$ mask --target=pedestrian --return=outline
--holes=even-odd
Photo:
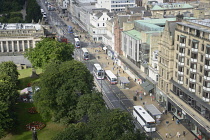
[[[139,95],[139,98],[142,102],[142,97],[143,96]]]
[[[128,75],[128,80],[130,80],[129,76]]]
[[[178,131],[176,135],[178,139],[179,137],[180,139],[180,135],[181,135]]]
[[[126,73],[124,71],[123,69],[123,73]]]
[[[184,129],[183,134],[184,138],[186,134],[185,130]]]
[[[113,64],[114,66],[114,61]]]
[[[136,83],[136,79],[135,77],[135,81]]]
[[[173,115],[172,120],[173,122],[175,118],[175,115]]]
[[[167,110],[165,110],[165,114],[167,115]]]
[[[162,114],[165,114],[165,108],[162,112]]]
[[[165,134],[166,138],[168,138],[168,133]]]
[[[108,61],[108,57],[107,55],[107,59]]]
[[[121,73],[120,69],[119,68],[119,73]]]
[[[179,124],[180,122],[178,118],[176,121],[176,124]]]
[[[109,66],[109,62],[107,62],[108,64]]]

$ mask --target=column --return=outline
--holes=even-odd
[[[8,41],[6,41],[6,44],[7,52],[9,52],[9,48]]]
[[[25,52],[25,47],[24,40],[22,40],[22,44],[23,52]]]
[[[30,44],[29,40],[27,40],[27,44],[28,50],[30,48]]]
[[[17,40],[17,51],[20,52],[20,47],[19,40]]]
[[[0,42],[1,44],[1,52],[4,52],[3,41]]]
[[[15,52],[14,45],[14,41],[11,41],[12,47],[12,52]]]

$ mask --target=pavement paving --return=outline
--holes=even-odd
[[[130,79],[130,85],[129,89],[122,89],[118,83],[117,85],[128,99],[135,105],[138,105],[143,106],[143,102],[146,104],[154,104],[162,113],[165,109],[159,105],[157,101],[152,100],[150,95],[145,95],[141,101],[138,97],[137,101],[134,101],[132,97],[136,95],[136,91],[140,92],[144,92],[144,90],[135,80],[130,77],[128,73],[119,66],[117,66],[115,62],[109,57],[101,47],[96,47],[98,48],[88,48],[89,52],[95,56],[100,56],[100,58],[95,57],[105,70],[111,70],[114,74],[118,73],[119,77],[125,77]],[[172,114],[168,113],[162,115],[161,122],[157,127],[157,133],[165,140],[169,139],[176,140],[194,140],[195,136],[190,132],[181,124],[176,124],[176,118],[173,122],[172,119]],[[92,42],[94,41],[86,37],[86,33],[79,27],[71,22],[72,21],[67,19],[69,18],[63,18],[63,21],[68,25],[72,26],[76,30],[78,35],[82,37],[79,39],[85,42]],[[181,134],[180,137],[176,137],[178,131]],[[170,135],[171,137],[166,138],[166,134]],[[186,133],[185,136],[183,135],[183,131],[187,132]],[[165,124],[168,120],[169,124]],[[101,51],[96,51],[96,50],[100,50]]]

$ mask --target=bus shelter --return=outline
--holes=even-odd
[[[160,123],[162,113],[152,104],[148,104],[150,105],[145,105],[145,108],[148,112],[156,121],[156,123]]]
[[[119,77],[118,79],[121,87],[124,89],[129,89],[130,83],[130,81],[125,77]]]

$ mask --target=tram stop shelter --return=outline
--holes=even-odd
[[[145,110],[147,110],[150,115],[156,120],[156,123],[160,123],[162,113],[152,104],[148,104],[150,105],[145,105]]]
[[[125,77],[118,77],[119,83],[120,83],[120,87],[124,89],[129,89],[130,83],[130,81]]]

